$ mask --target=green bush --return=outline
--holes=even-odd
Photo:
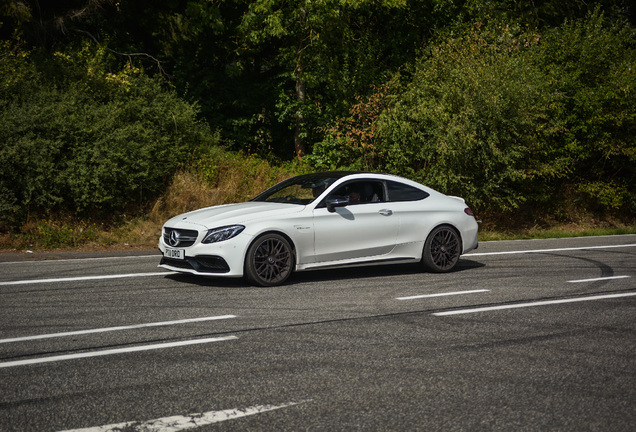
[[[341,169],[362,170],[370,170],[377,169],[378,163],[378,117],[389,107],[392,96],[398,91],[400,75],[398,74],[386,84],[375,89],[374,93],[368,97],[357,97],[357,103],[351,107],[349,116],[340,119],[331,127],[326,130],[325,139],[321,142],[314,145],[312,153],[304,159],[318,169],[327,170]]]
[[[584,20],[570,22],[547,32],[534,58],[553,89],[564,96],[558,114],[564,126],[564,133],[558,137],[562,155],[569,158],[568,180],[583,205],[602,212],[621,212],[625,214],[636,214],[636,97],[636,30],[626,22],[609,20],[597,9]]]
[[[436,45],[418,64],[412,80],[400,95],[392,108],[383,112],[378,122],[380,168],[416,179],[446,193],[463,196],[479,211],[507,212],[520,207],[527,199],[544,200],[548,198],[549,183],[562,176],[560,161],[554,159],[554,149],[551,139],[562,127],[553,121],[560,98],[525,55],[530,48],[517,42],[505,27],[491,34],[472,32],[463,37],[449,40]],[[528,34],[529,45],[534,42]]]
[[[350,117],[334,123],[323,142],[317,144],[309,160],[317,167],[350,166],[399,174],[427,184],[445,193],[462,196],[483,215],[502,220],[524,218],[530,222],[539,219],[567,219],[577,213],[588,213],[632,220],[636,210],[636,42],[635,29],[626,22],[608,20],[597,9],[584,18],[538,34],[507,26],[476,27],[432,44],[407,76],[387,94],[385,88],[352,110]]]
[[[4,137],[0,152],[0,225],[16,227],[32,216],[60,212],[107,217],[121,213],[132,206],[142,205],[159,194],[177,169],[192,156],[196,149],[205,149],[216,142],[206,126],[197,120],[197,107],[180,99],[173,90],[167,90],[159,78],[150,78],[137,69],[127,67],[111,72],[107,52],[85,46],[69,53],[58,53],[52,58],[37,62],[28,60],[14,66],[29,71],[36,65],[38,73],[22,75],[33,77],[27,82],[8,82],[8,77],[0,78],[2,88],[10,87],[19,91],[3,92],[0,102],[0,136]]]
[[[272,164],[258,157],[215,148],[200,156],[194,166],[197,175],[203,183],[220,191],[221,201],[214,204],[240,202],[250,200],[267,188],[287,178],[309,172],[309,166],[293,161],[278,165]]]

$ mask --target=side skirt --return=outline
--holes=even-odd
[[[305,271],[317,269],[342,268],[351,267],[361,267],[377,265],[398,264],[416,263],[420,261],[420,259],[415,257],[395,257],[397,258],[379,259],[371,259],[359,261],[350,261],[344,262],[340,261],[316,263],[297,265],[296,271]]]

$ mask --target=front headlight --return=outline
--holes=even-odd
[[[231,226],[222,227],[209,230],[208,232],[202,241],[202,243],[206,244],[219,242],[227,240],[232,238],[236,236],[242,232],[246,227],[242,225],[233,225]]]

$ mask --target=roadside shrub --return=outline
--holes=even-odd
[[[351,109],[350,116],[335,122],[307,160],[319,168],[347,167],[395,173],[427,184],[445,193],[462,196],[483,216],[505,224],[555,220],[566,221],[591,215],[633,222],[636,211],[636,49],[636,30],[625,21],[608,21],[598,9],[584,19],[569,22],[541,34],[529,32],[507,25],[475,27],[432,44],[398,85],[383,88]]]
[[[569,158],[568,184],[572,185],[573,194],[569,197],[578,201],[579,205],[602,213],[632,215],[636,214],[636,90],[636,29],[625,21],[608,20],[598,8],[585,19],[569,22],[562,26],[546,32],[534,59],[553,89],[564,96],[558,115],[563,124],[564,133],[558,137],[562,156]]]
[[[323,141],[314,145],[312,153],[304,159],[319,170],[349,169],[354,170],[372,170],[377,168],[378,162],[378,119],[384,110],[390,107],[391,99],[397,91],[400,78],[399,74],[381,87],[375,89],[374,93],[365,98],[359,97],[350,110],[350,115],[339,119],[330,127],[325,129],[325,137]]]
[[[216,201],[212,202],[208,205],[246,201],[254,197],[267,188],[287,178],[308,172],[309,166],[293,162],[277,165],[272,164],[258,157],[234,152],[230,152],[219,149],[214,149],[199,158],[195,168],[201,180],[211,187],[217,189],[220,193]]]
[[[159,78],[150,78],[137,69],[127,66],[113,72],[105,50],[85,46],[69,53],[60,53],[42,61],[17,65],[27,70],[38,69],[29,82],[8,82],[8,78],[0,78],[0,86],[20,89],[14,93],[2,93],[0,103],[0,134],[4,141],[0,151],[0,224],[6,227],[16,227],[31,217],[58,212],[109,218],[133,207],[141,206],[159,195],[179,167],[190,158],[196,149],[204,150],[215,144],[215,140],[206,125],[197,121],[197,106],[180,99],[175,92],[166,88]]]
[[[39,220],[22,226],[21,228],[22,238],[29,245],[39,248],[50,249],[64,247],[77,247],[86,244],[98,241],[102,227],[92,223],[74,221],[73,223],[64,221],[44,220]]]
[[[150,220],[154,222],[160,227],[167,218],[189,211],[209,206],[248,201],[266,189],[283,180],[293,176],[309,172],[310,167],[299,163],[295,161],[276,166],[256,157],[228,151],[218,148],[213,148],[204,154],[198,155],[197,161],[192,167],[177,172],[168,187],[155,203],[152,210],[148,215]]]
[[[526,52],[538,39],[533,35],[520,36],[502,27],[497,33],[482,33],[477,31],[437,44],[418,63],[412,80],[391,108],[383,112],[378,121],[378,150],[381,154],[379,167],[384,170],[411,177],[446,193],[463,196],[478,210],[492,212],[509,212],[530,199],[542,201],[549,198],[549,183],[562,175],[559,161],[555,160],[551,137],[560,130],[560,124],[552,122],[559,97],[527,59]]]

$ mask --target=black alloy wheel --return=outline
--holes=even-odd
[[[461,244],[458,233],[451,226],[441,226],[434,229],[430,234],[425,243],[422,260],[425,266],[432,271],[438,273],[450,272],[456,265],[459,259],[461,252]]]
[[[249,248],[246,256],[245,271],[245,275],[248,281],[253,284],[259,286],[272,286],[279,285],[285,282],[292,272],[294,259],[291,245],[285,238],[277,234],[267,234],[257,239]]]

